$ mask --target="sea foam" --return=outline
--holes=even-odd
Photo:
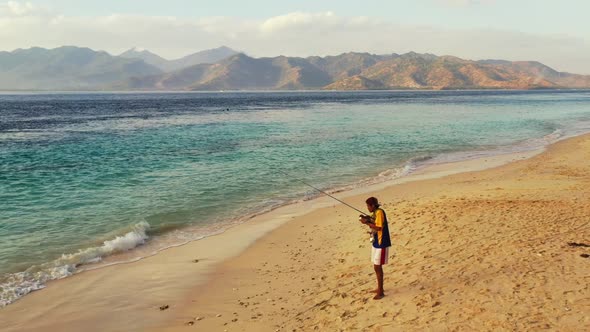
[[[47,263],[31,267],[25,271],[14,273],[10,273],[0,278],[0,307],[3,307],[17,300],[30,292],[44,288],[46,283],[49,281],[67,277],[75,273],[81,265],[95,263],[99,262],[105,257],[118,253],[127,251],[145,243],[149,237],[147,233],[151,226],[146,222],[141,222],[132,226],[130,230],[122,235],[106,241],[100,246],[82,249],[75,253],[64,254],[59,258]]]

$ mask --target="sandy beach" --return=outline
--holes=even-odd
[[[357,219],[357,212],[326,197],[274,210],[216,236],[171,249],[133,263],[116,265],[89,271],[49,283],[46,289],[35,292],[0,310],[1,331],[339,331],[357,330],[378,331],[536,331],[541,330],[582,331],[590,328],[590,150],[590,134],[556,143],[540,154],[524,153],[432,166],[402,179],[337,195],[348,203],[363,208],[366,196],[378,196],[388,216],[393,245],[389,265],[385,266],[385,298],[375,302],[369,292],[376,286],[370,257],[369,235]]]

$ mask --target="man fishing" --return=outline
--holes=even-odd
[[[386,215],[383,209],[382,210],[376,197],[371,197],[366,200],[367,209],[371,212],[371,216],[363,215],[360,216],[359,220],[370,228],[373,235],[372,246],[372,252],[371,256],[377,279],[377,288],[372,292],[376,293],[373,299],[378,300],[384,298],[383,277],[383,270],[382,266],[388,263],[389,249],[391,245],[387,219]]]
[[[339,202],[348,207],[362,213],[359,219],[362,223],[369,226],[373,234],[372,247],[372,259],[377,279],[378,288],[372,292],[376,293],[373,299],[378,300],[384,297],[383,280],[383,272],[382,265],[387,264],[388,260],[389,248],[391,245],[390,237],[386,215],[383,209],[380,208],[377,198],[371,197],[366,200],[366,204],[369,211],[373,214],[369,217],[362,211],[318,188],[300,179],[294,178],[296,180]],[[277,169],[278,172],[290,177],[288,173]]]

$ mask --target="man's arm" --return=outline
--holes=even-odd
[[[381,231],[382,229],[382,227],[380,227],[372,223],[368,223],[370,224],[367,224],[370,228],[377,231]]]

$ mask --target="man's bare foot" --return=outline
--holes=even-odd
[[[378,293],[372,298],[375,300],[379,300],[383,298],[385,296],[384,293]]]

